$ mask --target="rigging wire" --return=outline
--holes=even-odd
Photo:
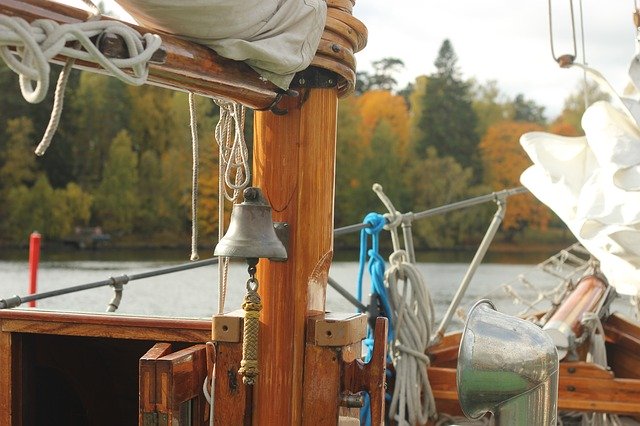
[[[565,67],[571,65],[577,56],[577,50],[576,35],[574,13],[573,0],[569,0],[571,23],[571,27],[573,42],[573,54],[566,54],[559,57],[555,54],[553,23],[552,0],[548,0],[548,12],[549,28],[550,40],[551,54],[555,62],[557,62],[561,67]]]

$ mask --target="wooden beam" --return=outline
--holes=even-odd
[[[210,339],[211,322],[206,320],[197,320],[141,317],[101,314],[89,314],[49,312],[22,310],[0,310],[1,331],[5,332],[104,337],[146,340],[163,340],[177,342],[204,342]]]
[[[298,99],[286,99],[279,106],[288,110],[288,114],[279,116],[269,112],[256,113],[254,128],[254,165],[255,185],[261,187],[272,206],[274,220],[288,222],[290,231],[288,259],[285,263],[261,261],[258,267],[260,290],[264,306],[261,317],[259,376],[255,391],[254,424],[300,424],[302,419],[302,389],[305,342],[305,325],[307,317],[324,312],[328,272],[333,254],[333,211],[337,105],[337,89],[311,89]]]
[[[166,53],[166,58],[163,63],[150,63],[148,83],[181,91],[191,91],[207,97],[221,97],[234,100],[255,109],[265,109],[270,107],[278,96],[278,88],[273,84],[263,79],[252,69],[244,63],[223,58],[208,48],[169,34],[164,34],[154,30],[148,30],[132,24],[124,23],[142,33],[158,33],[162,39],[162,48]],[[48,19],[64,24],[82,22],[88,17],[86,11],[51,1],[39,0],[0,0],[0,14],[11,16],[18,16],[30,22],[37,19]],[[101,72],[95,65],[78,63],[77,67],[86,70]],[[106,16],[102,19],[114,19]]]

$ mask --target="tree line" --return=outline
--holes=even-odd
[[[32,153],[48,122],[52,104],[52,94],[40,105],[28,105],[19,94],[17,78],[6,66],[0,65],[0,121],[0,243],[25,243],[30,232],[36,229],[50,240],[62,239],[78,227],[99,226],[115,237],[187,244],[191,225],[191,147],[187,95],[150,86],[126,86],[114,78],[74,71],[69,80],[61,123],[51,147],[42,159]],[[356,95],[340,101],[338,120],[335,227],[361,222],[367,212],[385,210],[371,189],[373,182],[381,183],[399,210],[415,212],[520,184],[518,179],[528,162],[517,141],[522,133],[535,130],[547,130],[565,135],[580,135],[579,118],[584,110],[579,92],[567,99],[562,115],[549,124],[542,107],[520,95],[512,99],[501,93],[495,80],[482,83],[463,79],[452,44],[445,39],[435,61],[435,73],[419,77],[405,88],[399,89],[394,75],[403,67],[401,59],[385,58],[373,63],[373,71],[358,73]],[[200,146],[199,230],[204,239],[213,239],[217,226],[217,146],[212,133],[219,113],[211,100],[197,98]],[[491,206],[458,212],[416,223],[415,231],[418,248],[453,247],[476,241],[483,235],[495,207]],[[548,211],[529,195],[511,198],[503,227],[505,237],[510,238],[527,228],[545,229],[553,219]],[[251,118],[247,118],[246,138],[251,141]]]

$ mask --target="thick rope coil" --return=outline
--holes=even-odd
[[[43,100],[48,90],[50,66],[48,62],[58,55],[98,64],[117,78],[128,84],[141,85],[145,83],[148,75],[147,63],[153,54],[161,45],[161,37],[149,33],[142,35],[132,28],[118,21],[90,21],[71,24],[59,24],[55,21],[44,19],[35,20],[30,24],[22,18],[0,15],[0,56],[12,70],[20,75],[20,84],[23,96],[29,103],[37,103]],[[123,38],[128,50],[128,58],[106,58],[90,39],[103,33],[111,33]],[[74,41],[78,42],[84,50],[76,49],[66,45]],[[122,68],[131,68],[133,76],[124,72]],[[32,87],[35,81],[36,87]]]
[[[390,256],[390,267],[385,274],[385,278],[392,307],[395,326],[395,343],[392,348],[396,377],[394,391],[389,410],[390,416],[400,424],[424,424],[436,415],[436,406],[427,373],[429,359],[424,352],[430,340],[435,321],[433,304],[425,283],[416,266],[407,261],[407,254],[399,249]]]
[[[23,97],[30,103],[39,103],[44,99],[48,91],[50,68],[49,61],[58,54],[68,58],[56,84],[53,108],[50,119],[42,139],[34,152],[41,157],[48,148],[56,132],[61,116],[66,85],[72,66],[77,59],[98,64],[117,78],[129,84],[140,85],[145,82],[148,74],[147,63],[153,53],[161,46],[161,39],[156,35],[148,34],[142,35],[125,24],[115,21],[99,21],[100,16],[94,5],[87,21],[81,23],[61,25],[54,21],[43,19],[34,21],[30,24],[22,18],[0,15],[0,56],[13,71],[19,74],[19,83]],[[130,57],[125,59],[106,58],[93,43],[90,38],[107,32],[121,36],[124,40]],[[123,72],[120,68],[132,68],[133,76]]]
[[[247,292],[245,295],[242,306],[244,313],[243,346],[243,356],[239,373],[243,375],[243,382],[248,385],[253,385],[259,373],[258,364],[258,343],[259,321],[260,312],[262,309],[262,305],[260,297],[257,291],[258,283],[254,278],[250,278],[247,283]]]

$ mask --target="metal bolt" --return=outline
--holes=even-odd
[[[573,392],[577,389],[572,385],[569,385],[567,388],[568,391]]]
[[[331,48],[333,52],[337,53],[341,51],[341,47],[340,46],[336,44],[332,44]]]
[[[259,191],[257,188],[253,187],[249,187],[244,190],[243,195],[244,195],[244,199],[248,201],[254,201],[258,199],[259,195]]]
[[[364,396],[361,392],[357,394],[353,394],[341,395],[340,404],[341,406],[351,408],[360,408],[364,406]]]
[[[569,367],[568,370],[569,373],[574,373],[576,372],[576,368],[574,367]]]

